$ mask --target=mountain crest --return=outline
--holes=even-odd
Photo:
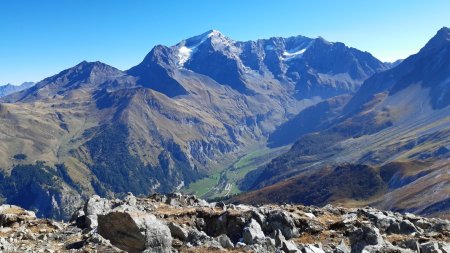
[[[78,64],[70,68],[64,70],[57,74],[47,78],[37,83],[36,85],[29,89],[24,90],[16,95],[13,94],[7,97],[6,101],[12,102],[13,101],[27,101],[27,99],[34,100],[38,98],[51,97],[57,94],[62,95],[82,87],[82,86],[97,87],[106,81],[114,79],[123,75],[123,72],[113,67],[98,61],[92,62],[83,61]]]
[[[440,39],[450,41],[450,28],[446,27],[442,27],[437,33],[435,37],[439,37]]]
[[[89,72],[101,70],[119,70],[107,64],[106,64],[99,61],[91,62],[85,61],[83,61],[78,64],[68,70],[72,70],[80,72]]]
[[[442,47],[446,45],[450,45],[450,28],[444,27],[443,26],[436,34],[433,38],[429,40],[429,41],[421,51],[422,52],[432,51],[441,49]]]
[[[224,40],[222,39],[230,40],[230,39],[217,30],[210,30],[206,32],[201,34],[187,39],[180,42],[177,46],[195,47],[209,40],[211,41],[214,40]]]

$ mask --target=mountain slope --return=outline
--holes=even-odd
[[[448,195],[450,191],[450,180],[448,173],[449,161],[432,164],[428,162],[413,161],[411,162],[394,162],[381,166],[372,166],[357,164],[342,164],[335,167],[328,167],[321,169],[304,171],[288,179],[258,190],[247,193],[233,198],[231,202],[244,203],[302,203],[308,205],[314,205],[323,206],[330,203],[335,205],[352,207],[370,205],[385,210],[415,213],[428,216],[437,216],[448,217],[450,213],[450,207],[448,201]]]
[[[342,113],[344,105],[351,99],[352,95],[349,94],[345,95],[337,96],[323,101],[317,104],[307,108],[294,117],[277,128],[274,132],[269,135],[268,142],[268,147],[277,147],[290,144],[306,133],[317,132],[326,129],[332,125],[334,119]]]
[[[421,212],[435,205],[432,213],[448,210],[448,205],[438,203],[445,203],[450,187],[446,178],[448,166],[445,162],[450,156],[450,108],[447,97],[450,84],[450,64],[448,55],[450,51],[449,28],[442,28],[427,44],[420,52],[406,59],[395,68],[376,74],[365,82],[356,94],[336,113],[330,116],[330,110],[319,104],[304,111],[283,126],[290,126],[286,131],[292,131],[296,137],[294,127],[301,127],[297,136],[300,136],[289,152],[275,159],[267,166],[248,174],[240,186],[248,191],[270,186],[260,191],[269,195],[275,189],[279,192],[288,189],[296,188],[301,192],[304,186],[298,179],[310,174],[318,176],[327,171],[328,166],[338,166],[343,163],[372,166],[376,168],[393,162],[430,163],[417,171],[421,176],[412,179],[400,190],[379,192],[383,195],[376,203],[390,208]],[[318,127],[305,132],[299,120],[306,117],[305,115],[313,115]],[[443,180],[417,180],[433,169],[435,176],[441,176]],[[433,198],[423,198],[421,192],[410,189],[433,189]],[[404,204],[407,191],[411,200],[409,204]],[[251,193],[256,199],[260,192]],[[390,201],[382,201],[385,196]],[[324,130],[319,127],[327,126]],[[343,184],[343,191],[347,185]],[[333,177],[339,175],[332,173]]]

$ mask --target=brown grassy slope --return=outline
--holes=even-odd
[[[261,189],[238,196],[232,200],[236,202],[250,203],[254,204],[259,203],[300,203],[308,205],[317,205],[321,206],[329,203],[333,203],[348,199],[360,200],[364,200],[386,191],[386,184],[374,168],[364,165],[359,165],[345,164],[335,167],[326,167],[319,170],[309,171],[304,172],[295,177]]]
[[[370,205],[385,209],[413,212],[425,215],[437,215],[444,216],[448,213],[447,200],[450,193],[450,185],[449,162],[432,164],[418,161],[394,162],[381,167],[372,167],[364,165],[357,165],[347,164],[335,167],[327,167],[317,170],[306,171],[295,177],[258,190],[242,194],[231,199],[231,202],[256,204],[263,203],[297,203],[322,206],[331,203],[336,205],[352,207]]]
[[[398,188],[392,190],[372,203],[375,207],[386,209],[393,209],[399,211],[405,211],[418,213],[424,215],[435,215],[443,217],[449,217],[450,213],[450,203],[449,199],[450,193],[450,161],[441,161],[429,166],[428,166],[418,171],[417,175],[421,173],[423,175],[410,183]],[[410,172],[415,169],[411,165],[411,170],[405,170],[407,173],[404,178],[410,179],[415,177]]]

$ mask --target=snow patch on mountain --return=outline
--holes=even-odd
[[[285,56],[285,58],[289,58],[294,57],[300,55],[302,55],[306,50],[306,48],[304,48],[302,49],[294,52],[290,51],[287,51],[283,52],[283,56]]]
[[[302,57],[302,56],[311,45],[313,43],[311,42],[305,46],[304,43],[303,43],[295,48],[288,50],[287,50],[282,53],[283,59],[284,60],[290,60],[290,59]]]
[[[185,46],[181,46],[178,50],[178,56],[179,60],[178,62],[179,66],[183,66],[187,60],[189,60],[190,57],[192,53],[192,48],[189,48]]]
[[[272,45],[266,45],[265,48],[267,50],[273,50],[276,48]]]

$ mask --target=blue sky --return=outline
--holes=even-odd
[[[247,40],[277,36],[302,35],[312,37],[321,36],[330,41],[340,41],[362,50],[370,52],[381,60],[390,61],[416,53],[442,26],[450,26],[450,1],[446,0],[423,1],[419,0],[340,0],[316,0],[312,1],[290,0],[194,0],[190,1],[160,0],[38,0],[1,0],[0,5],[0,84],[11,83],[19,84],[24,81],[38,81],[84,60],[93,61],[99,60],[123,70],[138,64],[155,44],[173,45],[185,38],[200,34],[211,29],[216,29],[236,40]]]

